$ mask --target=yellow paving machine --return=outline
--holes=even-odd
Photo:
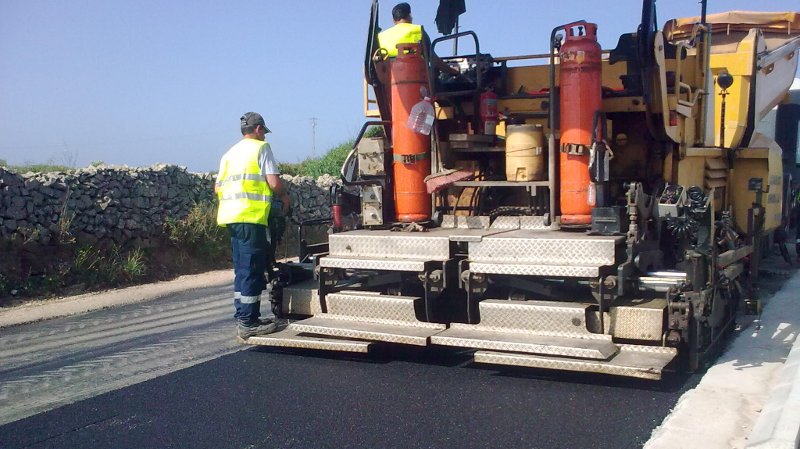
[[[740,314],[759,312],[756,281],[761,242],[785,222],[786,188],[780,146],[757,129],[762,118],[785,98],[797,70],[800,18],[796,12],[734,12],[706,15],[704,3],[699,16],[656,23],[655,0],[644,0],[637,30],[620,36],[615,49],[603,50],[596,41],[597,24],[580,21],[553,27],[547,55],[497,56],[484,52],[476,32],[450,32],[429,44],[400,44],[393,58],[378,40],[378,1],[373,0],[365,59],[366,109],[369,118],[342,170],[343,187],[332,191],[334,218],[326,244],[304,247],[299,261],[279,265],[270,295],[276,315],[293,318],[285,331],[248,339],[249,344],[365,353],[375,343],[448,346],[473,350],[475,363],[590,372],[659,380],[666,367],[700,370],[717,354]],[[471,51],[440,59],[459,74],[441,73],[430,60],[455,41]],[[367,138],[369,127],[380,127],[384,132]]]

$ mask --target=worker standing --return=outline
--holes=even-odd
[[[265,140],[266,134],[270,132],[260,114],[248,111],[239,119],[243,138],[226,152],[221,161],[215,189],[219,200],[217,224],[228,228],[231,239],[234,274],[234,304],[238,338],[245,340],[252,336],[274,332],[278,326],[274,320],[260,320],[261,293],[266,287],[265,271],[268,265],[268,221],[274,198],[281,200],[284,211],[290,206],[287,192],[281,180],[270,146]]]

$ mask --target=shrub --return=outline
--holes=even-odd
[[[322,157],[309,157],[298,163],[279,163],[279,169],[282,174],[294,176],[303,176],[318,177],[324,174],[328,174],[337,177],[339,176],[340,170],[347,156],[356,142],[352,139],[328,150]],[[366,130],[363,137],[376,137],[385,135],[382,127],[378,126],[373,126]]]
[[[9,169],[16,173],[22,173],[33,172],[37,173],[60,172],[66,172],[72,170],[72,168],[64,165],[53,164],[47,163],[32,163],[34,164],[29,164],[14,166],[10,166]]]
[[[297,176],[301,175],[302,169],[302,163],[290,163],[282,162],[278,163],[278,167],[281,174],[292,176]]]
[[[137,279],[144,276],[147,272],[147,267],[145,255],[141,248],[135,248],[126,255],[121,265],[122,275],[129,281]]]
[[[217,206],[214,201],[195,203],[187,216],[181,219],[171,219],[166,222],[165,226],[168,239],[179,249],[184,250],[192,256],[210,260],[230,260],[230,243],[226,229],[218,226],[216,222]]]
[[[351,150],[353,145],[352,141],[341,144],[328,151],[325,155],[320,158],[309,158],[301,163],[302,171],[301,175],[306,176],[317,177],[326,174],[337,176],[344,161],[347,155]]]

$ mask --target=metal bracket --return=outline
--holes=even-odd
[[[580,144],[566,143],[561,145],[561,149],[559,150],[563,153],[566,153],[570,155],[576,155],[581,156],[588,153],[589,149],[586,145]]]
[[[406,165],[415,163],[422,160],[429,158],[429,154],[427,153],[409,154],[397,154],[393,155],[394,162],[399,162]]]

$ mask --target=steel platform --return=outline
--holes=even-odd
[[[624,236],[593,236],[585,234],[536,228],[525,229],[514,229],[486,236],[479,241],[469,243],[468,254],[471,271],[476,273],[518,275],[576,277],[598,277],[602,267],[614,265],[623,252]]]
[[[630,345],[618,345],[619,350],[615,355],[607,360],[590,360],[539,355],[481,351],[477,351],[474,356],[474,361],[478,363],[511,366],[583,372],[589,372],[653,380],[661,379],[664,368],[672,361],[677,354],[677,349],[673,348]]]
[[[328,338],[303,334],[292,329],[290,324],[289,327],[279,332],[262,336],[249,337],[244,343],[254,345],[289,348],[312,349],[330,351],[348,352],[367,353],[372,343],[367,341],[349,340],[344,339]]]

